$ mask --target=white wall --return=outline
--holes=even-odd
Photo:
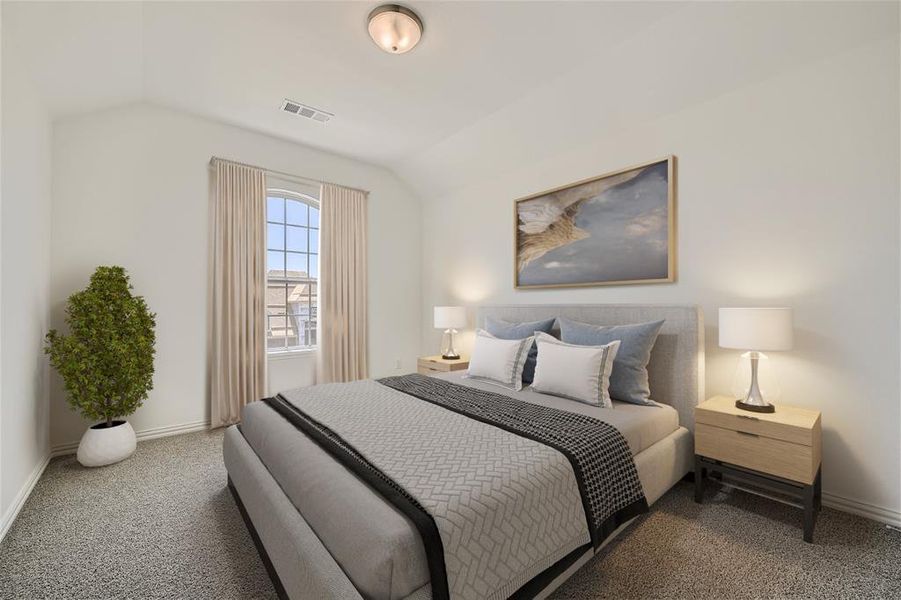
[[[208,162],[212,154],[287,172],[370,190],[369,253],[370,343],[371,375],[394,373],[396,359],[404,370],[414,370],[419,342],[420,278],[419,203],[389,171],[317,150],[166,109],[143,104],[57,121],[53,131],[54,183],[52,218],[51,300],[53,325],[61,324],[66,297],[85,285],[92,270],[99,264],[120,264],[130,272],[136,293],[144,295],[157,316],[157,357],[153,392],[131,420],[137,431],[205,422],[209,416],[206,395],[207,246],[208,234]],[[53,375],[51,437],[54,446],[78,441],[86,424],[67,408],[58,378]],[[290,380],[295,374],[290,369],[273,374]],[[286,126],[298,126],[297,122],[286,116]]]
[[[316,353],[312,351],[303,351],[295,353],[289,353],[284,355],[274,354],[269,356],[267,367],[267,377],[268,393],[272,395],[285,390],[312,385],[316,383]]]
[[[14,59],[16,48],[10,48],[3,35],[2,60],[2,113],[0,117],[2,133],[2,179],[0,221],[0,320],[2,327],[0,373],[0,536],[45,462],[49,452],[48,433],[49,424],[48,367],[42,351],[42,339],[48,328],[49,314],[49,246],[51,190],[51,127],[50,120],[26,74]]]
[[[593,117],[577,110],[555,111],[553,121],[571,132],[565,152],[546,147],[543,135],[530,136],[530,119],[507,119],[516,126],[492,130],[492,150],[501,158],[509,152],[521,158],[516,169],[503,169],[454,191],[425,199],[423,207],[423,352],[434,352],[440,340],[430,323],[431,306],[438,304],[607,302],[692,303],[703,306],[707,322],[707,394],[727,393],[738,353],[717,349],[717,307],[741,305],[790,305],[795,308],[796,349],[772,358],[782,377],[783,402],[822,410],[824,430],[823,489],[835,503],[845,499],[886,518],[901,519],[901,410],[899,371],[899,47],[896,34],[693,105],[650,121],[603,132],[589,126]],[[515,291],[512,287],[513,250],[512,199],[669,154],[677,155],[678,237],[678,280],[675,284],[555,290]],[[586,89],[563,88],[560,95],[602,94],[605,80],[585,82]],[[492,127],[510,115],[493,115]],[[481,155],[479,163],[490,164],[491,156]]]

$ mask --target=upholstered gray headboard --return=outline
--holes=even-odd
[[[562,316],[573,320],[600,325],[617,325],[646,322],[661,319],[665,320],[653,349],[648,367],[652,399],[671,405],[678,411],[681,425],[693,430],[693,411],[695,406],[704,399],[704,334],[703,315],[700,307],[681,305],[625,305],[607,304],[569,305],[548,305],[520,305],[482,306],[477,309],[477,326],[483,328],[486,316],[513,322],[522,321],[532,321]]]

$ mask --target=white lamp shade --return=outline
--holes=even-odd
[[[454,329],[466,327],[467,322],[466,307],[454,306],[434,306],[434,327],[438,329]]]
[[[719,308],[719,347],[757,351],[776,351],[789,350],[793,347],[792,308]]]

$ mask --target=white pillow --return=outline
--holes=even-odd
[[[519,340],[506,340],[497,338],[486,331],[481,329],[476,332],[475,344],[470,359],[467,377],[484,380],[491,383],[495,383],[517,391],[522,388],[522,371],[533,342],[533,336]]]
[[[583,346],[568,344],[542,332],[536,332],[535,339],[538,350],[537,363],[532,388],[540,392],[563,397],[606,408],[612,408],[608,387],[614,359],[620,346],[620,341],[616,340],[602,346]]]

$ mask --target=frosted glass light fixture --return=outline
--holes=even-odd
[[[411,10],[403,6],[395,4],[387,4],[375,8],[369,15],[368,32],[373,41],[383,50],[389,53],[396,54],[406,53],[414,48],[420,40],[423,32],[423,23],[417,14]]]
[[[792,312],[791,308],[719,308],[719,347],[746,350],[733,378],[733,392],[737,397],[736,406],[741,409],[757,412],[774,412],[775,407],[766,400],[765,396],[776,398],[779,393],[772,388],[773,373],[766,373],[766,390],[760,377],[761,363],[767,363],[768,359],[761,351],[779,351],[790,350],[793,345]]]
[[[454,349],[454,336],[457,332],[457,328],[465,327],[467,323],[466,312],[465,307],[455,306],[434,306],[434,327],[437,329],[443,329],[448,338],[448,347],[442,351],[442,358],[449,359],[459,359],[461,355]]]

